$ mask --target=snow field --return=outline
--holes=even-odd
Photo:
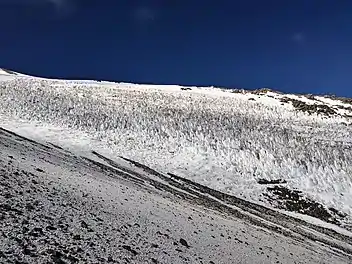
[[[217,189],[255,202],[267,204],[262,196],[263,186],[258,185],[256,181],[260,178],[271,179],[286,179],[288,188],[297,188],[313,199],[329,207],[331,206],[352,216],[352,176],[351,126],[345,126],[342,122],[350,122],[342,117],[330,118],[298,112],[288,105],[281,105],[279,98],[285,95],[274,94],[274,98],[263,95],[231,93],[212,88],[194,88],[190,91],[182,91],[180,86],[164,86],[78,82],[25,78],[0,82],[0,118],[25,120],[45,126],[52,125],[64,128],[65,138],[74,138],[78,141],[80,133],[85,133],[102,149],[107,149],[116,156],[121,155],[141,162],[163,172],[171,172]],[[255,101],[247,100],[254,97]],[[52,134],[53,142],[56,136]]]

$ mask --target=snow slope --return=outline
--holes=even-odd
[[[225,199],[210,190],[176,178],[169,178],[134,162],[122,162],[116,163],[96,153],[99,162],[78,156],[52,144],[42,144],[27,139],[0,128],[0,239],[0,263],[7,263],[165,263],[352,263],[352,239],[318,227],[305,224],[299,221],[235,198]]]
[[[218,190],[270,207],[295,211],[288,200],[279,196],[291,190],[299,192],[300,198],[305,199],[319,209],[322,205],[329,215],[323,219],[349,228],[352,214],[352,176],[351,125],[352,105],[333,98],[283,94],[273,91],[264,90],[252,91],[219,89],[211,87],[185,87],[174,85],[165,86],[86,81],[52,80],[27,77],[0,82],[0,125],[29,136],[63,145],[77,152],[85,152],[94,149],[113,158],[121,155],[138,161],[160,171],[173,173]],[[297,211],[304,214],[315,210],[305,203]],[[257,183],[262,179],[270,181],[280,179],[283,183],[265,185]],[[298,193],[289,193],[289,196],[296,197]]]
[[[0,69],[0,75],[11,75],[9,73],[2,69]]]
[[[11,79],[17,78],[16,74],[0,68],[0,81],[9,80],[13,80]]]

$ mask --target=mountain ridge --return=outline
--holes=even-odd
[[[240,93],[244,94],[248,93],[255,94],[264,94],[268,92],[279,94],[291,94],[299,96],[303,96],[308,98],[312,98],[316,96],[347,102],[352,105],[352,97],[338,96],[331,93],[327,94],[309,93],[286,93],[279,90],[268,87],[256,88],[248,89],[242,88],[234,88],[213,86],[215,85],[207,86],[202,86],[170,84],[156,84],[138,83],[134,83],[114,81],[109,81],[88,79],[84,80],[66,79],[44,78],[45,77],[34,76],[28,75],[11,70],[4,68],[0,68],[0,75],[6,75],[23,76],[41,79],[46,80],[59,80],[73,82],[75,81],[80,82],[91,82],[116,84],[121,83],[138,85],[149,86],[177,86],[181,88],[186,91],[196,87],[212,88],[226,91],[230,91],[234,93]]]

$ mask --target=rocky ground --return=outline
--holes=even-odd
[[[0,138],[0,263],[193,263],[352,263],[352,241],[349,237],[321,227],[310,225],[277,212],[213,190],[171,174],[163,175],[147,167],[133,161],[116,157],[122,162],[118,163],[94,152],[95,159],[79,157],[54,145],[37,143],[1,129]]]
[[[267,200],[274,208],[278,208],[283,209],[287,211],[294,212],[314,217],[324,221],[330,223],[340,226],[343,222],[347,215],[343,213],[332,207],[328,208],[321,204],[309,198],[305,197],[301,191],[297,190],[291,190],[284,185],[288,182],[283,179],[271,180],[259,179],[257,184],[267,185],[266,191],[267,191],[264,195]],[[350,229],[350,226],[344,225],[344,228]]]

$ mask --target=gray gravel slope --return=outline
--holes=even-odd
[[[41,144],[0,129],[0,263],[351,263],[349,250],[338,250],[332,245],[318,243],[302,235],[288,236],[282,232],[276,232],[269,228],[255,225],[249,219],[230,214],[199,202],[199,195],[181,190],[177,192],[170,190],[167,183],[159,180],[147,171],[138,178],[136,172],[114,168],[103,162],[99,163],[76,156],[64,150],[49,144]]]

